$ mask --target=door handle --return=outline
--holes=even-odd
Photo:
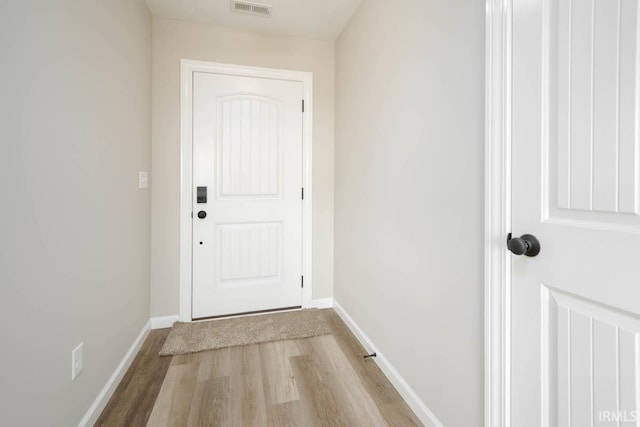
[[[540,251],[540,244],[538,239],[534,236],[529,234],[525,234],[518,238],[513,238],[510,232],[507,239],[507,247],[513,254],[518,255],[524,255],[530,257],[534,257],[538,255]]]
[[[207,214],[206,211],[205,211],[202,210],[197,213],[198,218],[202,219],[206,218]]]

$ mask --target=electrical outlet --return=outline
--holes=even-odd
[[[141,189],[146,189],[148,188],[149,180],[148,172],[144,171],[139,171],[139,184],[138,188]]]
[[[80,374],[83,369],[83,343],[80,343],[72,352],[72,381]]]

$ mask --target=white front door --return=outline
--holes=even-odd
[[[512,230],[515,238],[528,233],[538,238],[542,249],[537,257],[511,255],[511,427],[542,426],[640,426],[640,240],[640,44],[638,0],[513,0],[512,47]]]
[[[302,246],[302,83],[290,81],[195,72],[193,76],[193,258],[192,319],[301,306],[302,298],[301,278]]]

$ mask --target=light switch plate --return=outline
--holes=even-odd
[[[80,374],[83,369],[83,343],[80,343],[72,352],[72,381]]]
[[[149,181],[148,172],[146,171],[140,171],[139,174],[139,189],[147,189],[148,187]]]

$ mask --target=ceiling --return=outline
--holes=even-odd
[[[333,40],[338,36],[358,7],[362,0],[255,0],[251,2],[272,5],[273,9],[270,17],[254,16],[232,12],[231,0],[146,0],[151,12],[156,16],[181,20],[198,22],[233,28],[283,35],[324,40]]]

